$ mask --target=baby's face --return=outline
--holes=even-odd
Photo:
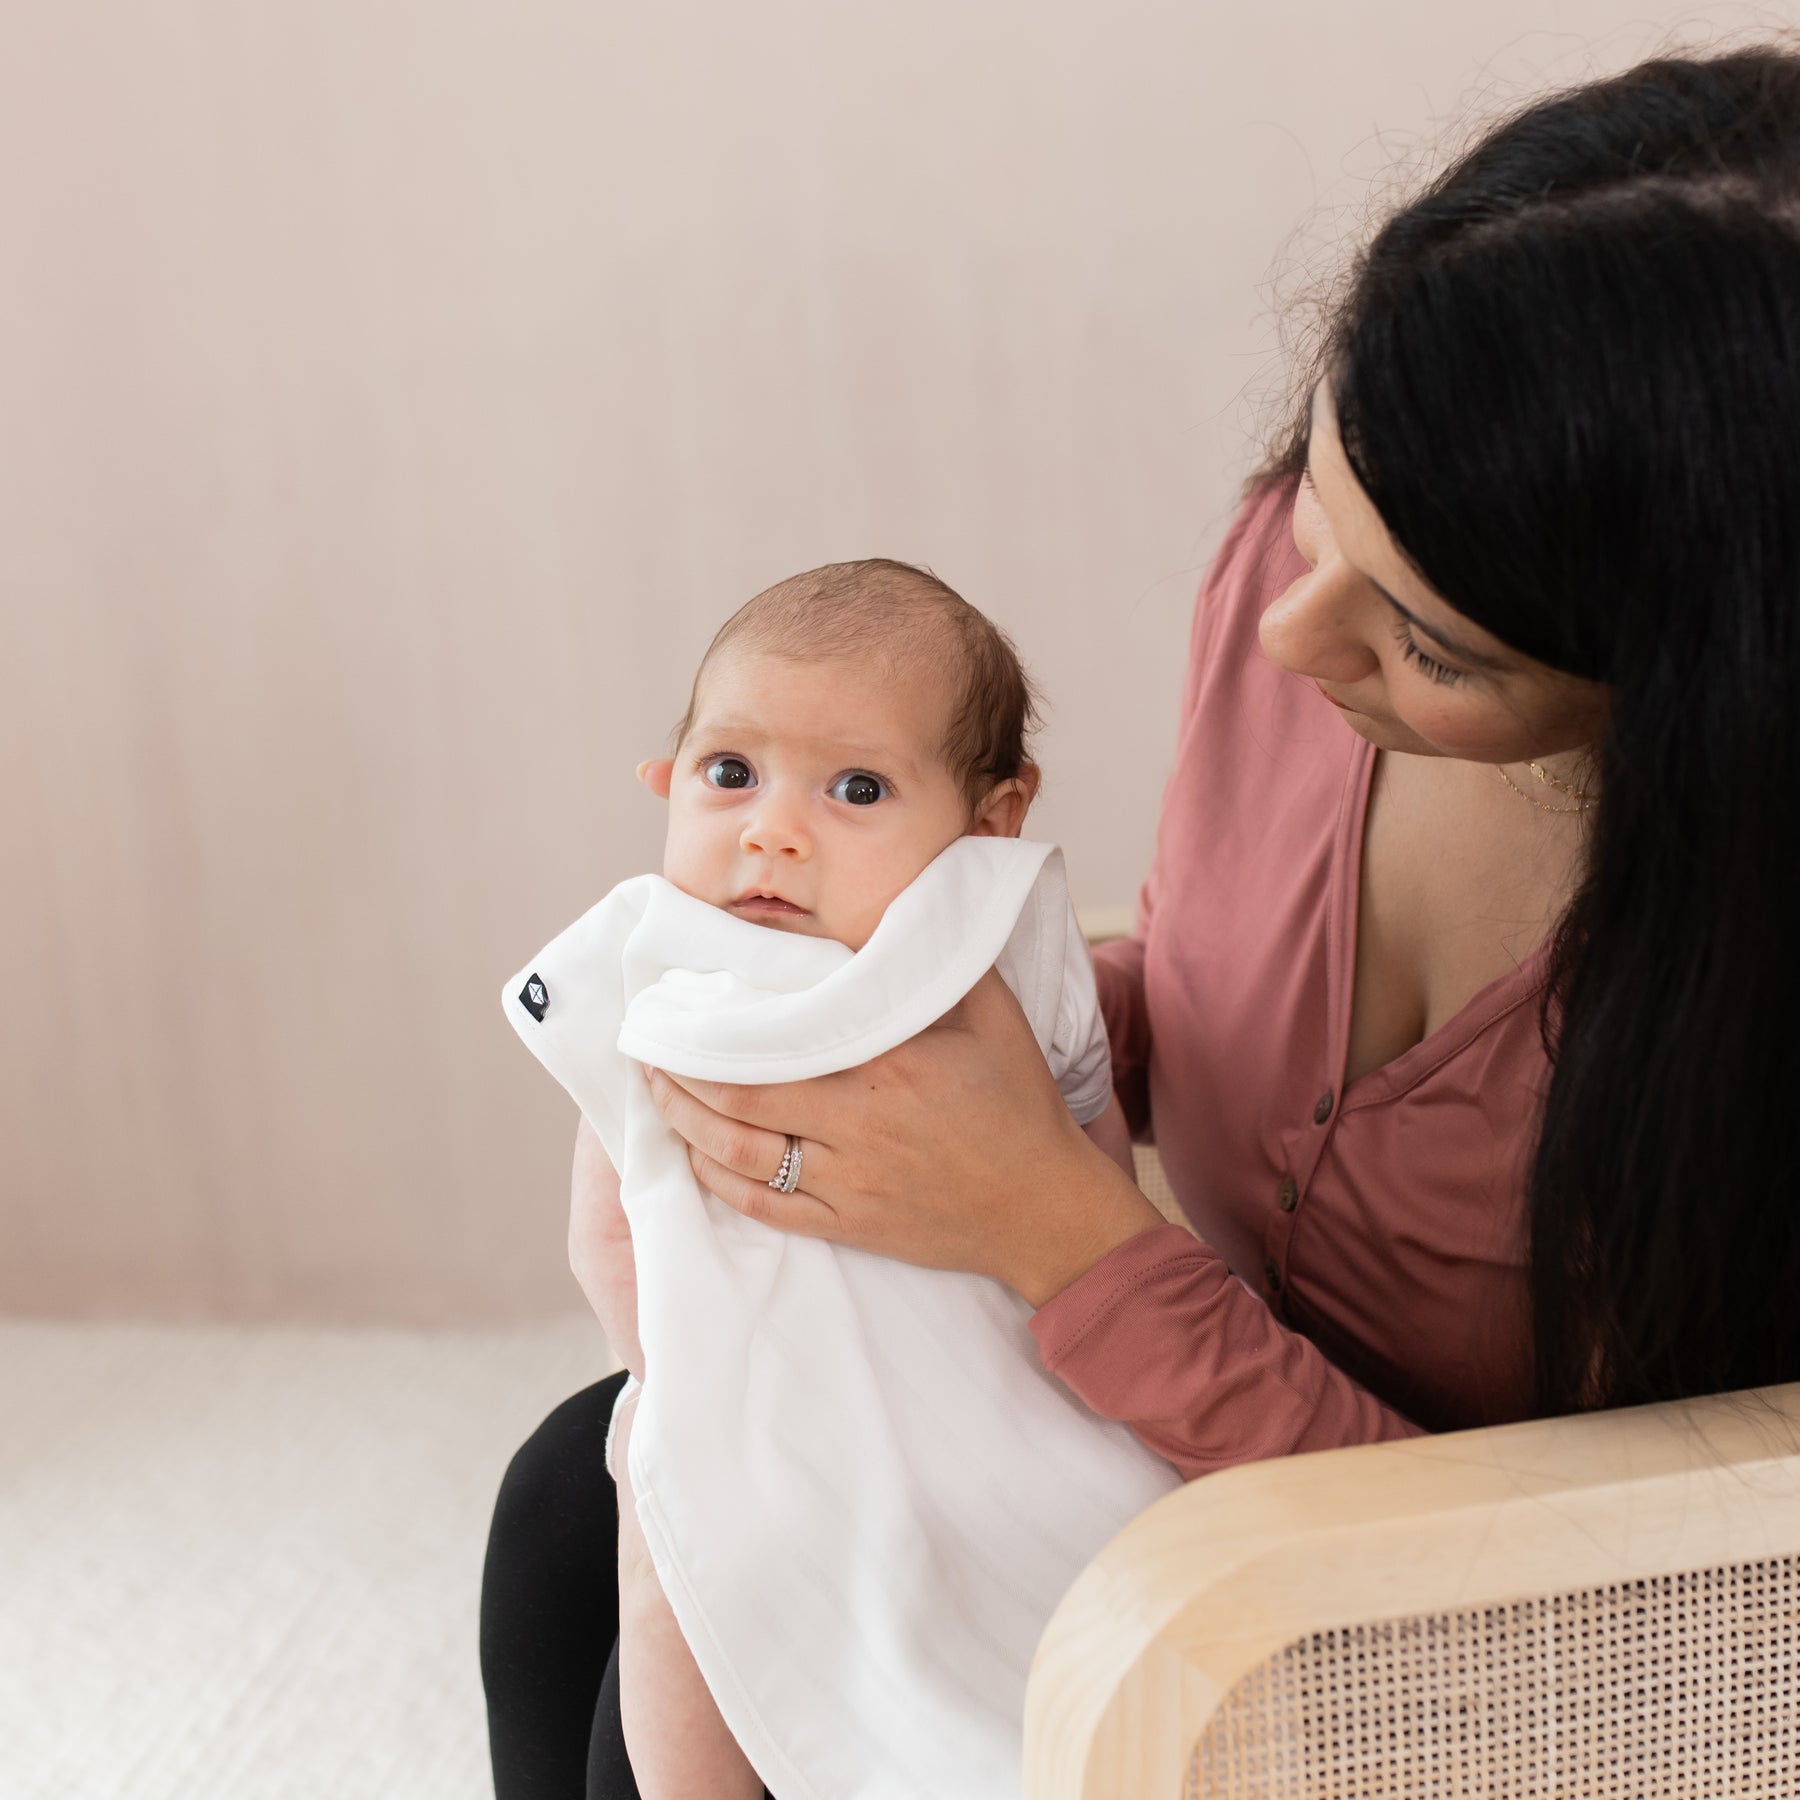
[[[663,874],[682,891],[761,925],[833,939],[860,950],[892,900],[949,844],[969,828],[971,808],[939,753],[949,721],[949,694],[928,667],[897,673],[843,661],[804,662],[727,650],[704,674],[694,721],[674,760]]]

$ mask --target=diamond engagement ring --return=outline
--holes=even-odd
[[[792,1194],[796,1189],[800,1179],[803,1156],[800,1141],[790,1134],[786,1139],[786,1147],[776,1176],[766,1184],[782,1194]]]

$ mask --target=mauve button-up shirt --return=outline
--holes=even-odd
[[[1189,1476],[1255,1458],[1515,1419],[1529,1411],[1531,1382],[1524,1195],[1529,1150],[1548,1070],[1538,1025],[1547,950],[1482,990],[1441,1028],[1391,1062],[1345,1085],[1363,830],[1375,754],[1309,682],[1276,668],[1258,648],[1259,615],[1306,567],[1290,539],[1291,484],[1266,485],[1243,506],[1206,576],[1197,604],[1176,755],[1134,936],[1096,954],[1120,1097],[1136,1131],[1148,1124],[1174,1191],[1201,1240],[1172,1225],[1130,1239],[1036,1312],[1031,1323],[1045,1366],[1099,1413],[1122,1421]]]

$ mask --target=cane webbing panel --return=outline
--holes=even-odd
[[[1153,1146],[1133,1145],[1133,1156],[1138,1187],[1167,1220],[1192,1228],[1175,1197],[1157,1152]]]
[[[1186,1800],[1676,1800],[1800,1800],[1800,1556],[1332,1630],[1295,1641],[1238,1681],[1211,1718],[1190,1759]]]

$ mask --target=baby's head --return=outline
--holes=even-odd
[[[829,565],[785,580],[752,599],[719,630],[701,663],[671,759],[642,764],[639,777],[671,802],[663,874],[681,890],[759,924],[830,938],[861,949],[893,899],[952,841],[963,834],[1017,836],[1040,779],[1024,743],[1036,717],[1033,690],[1006,635],[934,576],[902,563],[879,559]]]

